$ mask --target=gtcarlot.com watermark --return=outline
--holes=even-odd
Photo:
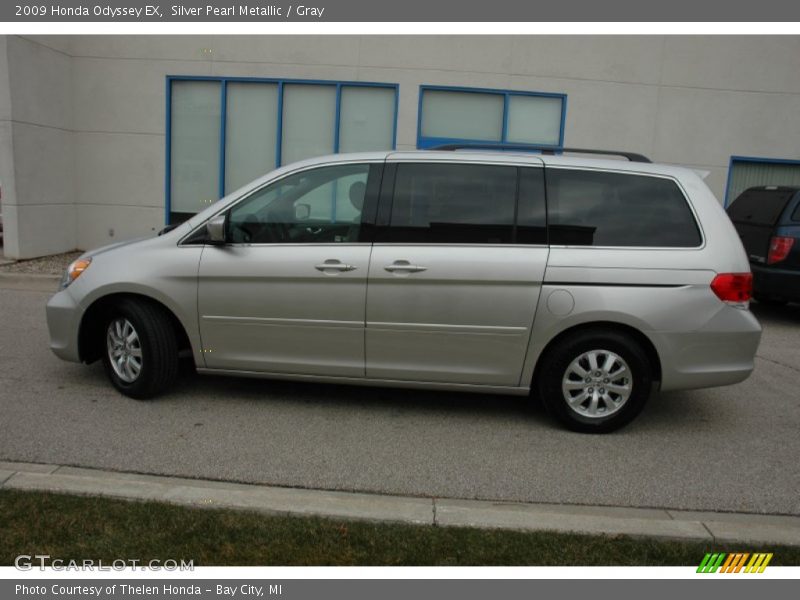
[[[182,559],[153,559],[144,561],[140,559],[115,559],[111,561],[104,561],[100,559],[83,559],[79,560],[54,558],[49,555],[41,554],[34,555],[20,555],[15,558],[14,565],[18,570],[29,571],[33,569],[63,571],[122,571],[130,569],[137,570],[194,571],[194,561]]]

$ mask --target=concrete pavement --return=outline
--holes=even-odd
[[[52,293],[57,289],[60,277],[52,275],[5,272],[0,271],[0,289],[48,292]]]
[[[593,436],[568,433],[523,399],[498,396],[366,388],[200,376],[185,371],[174,391],[152,402],[137,402],[114,392],[99,365],[86,366],[61,362],[49,352],[43,305],[57,284],[29,278],[16,280],[13,290],[0,279],[0,459],[275,486],[411,497],[427,497],[554,505],[584,505],[690,511],[723,511],[800,516],[800,371],[796,360],[800,353],[800,308],[768,309],[753,307],[765,330],[754,375],[741,385],[724,388],[657,395],[630,427],[609,436]]]
[[[409,523],[419,525],[454,526],[612,535],[717,543],[775,544],[800,546],[800,517],[770,516],[735,513],[694,512],[669,510],[470,501],[311,490],[137,474],[50,465],[0,462],[0,489],[56,492],[137,500],[153,500],[194,507],[239,509],[275,514]]]

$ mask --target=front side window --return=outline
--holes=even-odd
[[[379,241],[407,243],[454,243],[503,244],[512,243],[516,200],[517,169],[513,167],[485,165],[427,163],[423,164],[401,164],[397,166],[389,227],[382,230]]]
[[[698,226],[683,194],[674,181],[664,178],[629,174],[553,168],[547,171],[547,201],[550,243],[558,245],[643,247],[698,247],[702,241]]]
[[[366,164],[340,165],[307,170],[284,178],[253,193],[230,210],[226,222],[228,240],[233,243],[276,244],[283,243],[353,243],[359,240],[362,211],[366,196],[370,165]]]

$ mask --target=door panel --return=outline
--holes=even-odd
[[[200,263],[198,308],[205,360],[208,368],[339,376],[364,377],[364,317],[366,286],[370,249],[368,244],[330,244],[326,245],[235,245],[204,248]]]
[[[511,164],[471,163],[465,158],[452,161],[388,163],[383,180],[376,233],[369,270],[366,329],[367,377],[437,382],[518,386],[547,260],[544,185],[542,168],[532,168],[529,161],[521,168]]]
[[[334,376],[363,377],[365,368],[364,327],[367,276],[371,247],[363,227],[374,223],[374,213],[383,164],[347,163],[326,164],[292,173],[249,194],[226,212],[225,246],[205,246],[199,263],[198,310],[205,361],[207,368]]]
[[[543,247],[427,246],[380,245],[375,244],[370,265],[366,331],[367,377],[458,383],[505,385],[518,385],[549,250]],[[415,271],[386,271],[398,262],[426,269]]]

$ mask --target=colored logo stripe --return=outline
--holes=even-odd
[[[759,553],[754,555],[745,569],[744,573],[763,573],[773,556],[773,553]]]
[[[751,555],[750,553],[706,553],[696,572],[701,573],[715,573],[719,570],[720,573],[763,573],[773,556],[773,553],[755,553]]]
[[[750,556],[749,553],[735,553],[733,554],[729,554],[721,569],[720,573],[738,573],[741,569],[748,557]]]
[[[707,553],[696,571],[699,573],[715,573],[722,563],[726,555],[725,553]]]

